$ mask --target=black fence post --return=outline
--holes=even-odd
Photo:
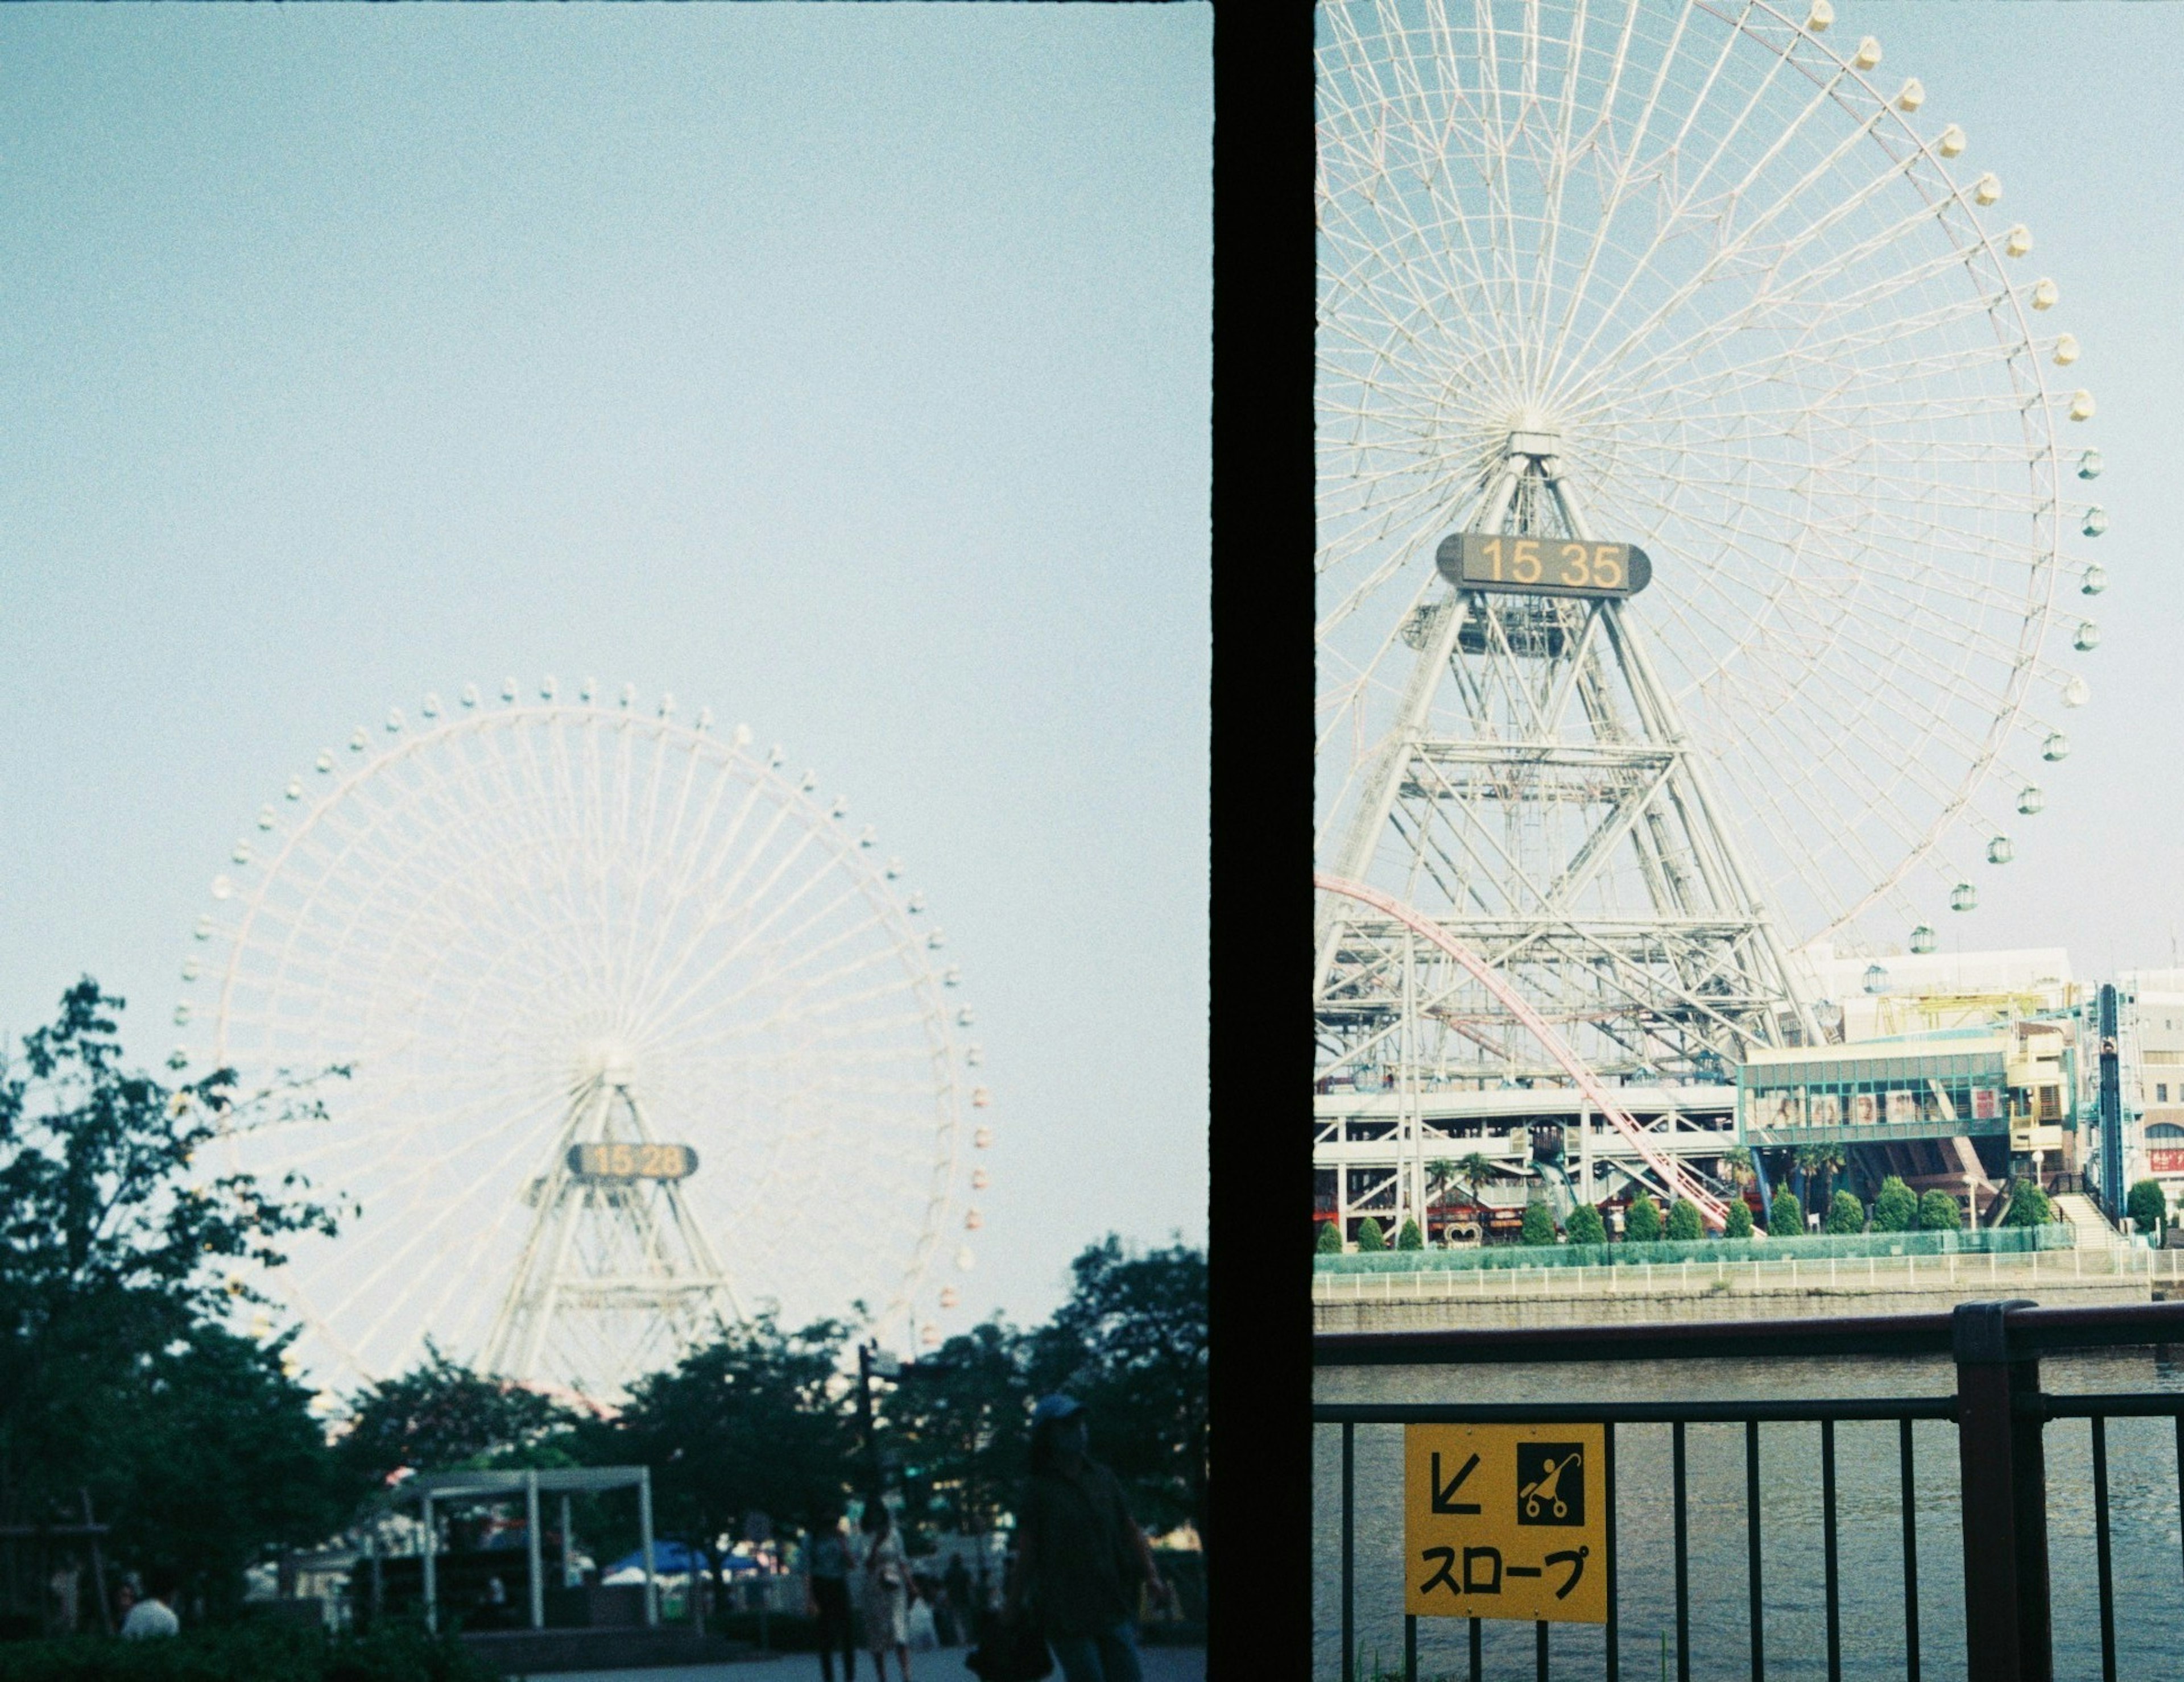
[[[2010,1357],[2005,1317],[2011,1309],[2036,1306],[2027,1300],[1959,1304],[1954,1310],[1953,1341],[1957,1368],[1968,1674],[1983,1682],[2053,1682],[2042,1419],[2035,1413],[2018,1415],[2017,1399],[2038,1395],[2037,1360]]]

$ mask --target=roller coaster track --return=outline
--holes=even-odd
[[[1439,926],[1405,903],[1369,886],[1324,872],[1314,872],[1315,888],[1359,902],[1392,917],[1445,952],[1487,989],[1533,1034],[1585,1096],[1586,1101],[1628,1139],[1672,1200],[1680,1195],[1696,1205],[1706,1226],[1719,1231],[1726,1223],[1728,1205],[1702,1184],[1678,1160],[1657,1148],[1637,1122],[1614,1100],[1610,1089],[1498,972]]]

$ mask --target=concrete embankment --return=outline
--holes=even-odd
[[[2020,1256],[1921,1260],[1914,1268],[1897,1261],[1846,1261],[1831,1270],[1825,1264],[1630,1268],[1541,1268],[1491,1273],[1319,1275],[1313,1292],[1315,1330],[1329,1332],[1509,1328],[1702,1320],[1774,1319],[1945,1312],[1958,1302],[2022,1296],[2051,1306],[2109,1305],[2184,1297],[2184,1278],[2176,1263],[2184,1252],[2123,1251],[2098,1265],[2078,1251]]]

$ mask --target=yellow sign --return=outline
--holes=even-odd
[[[1410,1425],[1405,1429],[1406,1611],[1414,1615],[1599,1624],[1607,1622],[1607,1526],[1603,1427],[1590,1424],[1521,1426]]]

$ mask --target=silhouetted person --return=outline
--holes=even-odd
[[[1017,1507],[1018,1562],[1007,1590],[1011,1616],[1029,1600],[1067,1682],[1141,1682],[1134,1629],[1140,1585],[1162,1596],[1166,1591],[1145,1538],[1129,1514],[1120,1484],[1110,1470],[1088,1457],[1083,1406],[1070,1395],[1055,1395],[1039,1401],[1034,1412],[1029,1477]]]
[[[850,1550],[842,1531],[840,1510],[831,1506],[822,1510],[811,1539],[807,1567],[808,1596],[807,1614],[816,1618],[822,1682],[833,1682],[833,1655],[838,1649],[843,1659],[843,1682],[855,1682],[857,1640],[851,1608],[849,1579],[851,1568]]]

